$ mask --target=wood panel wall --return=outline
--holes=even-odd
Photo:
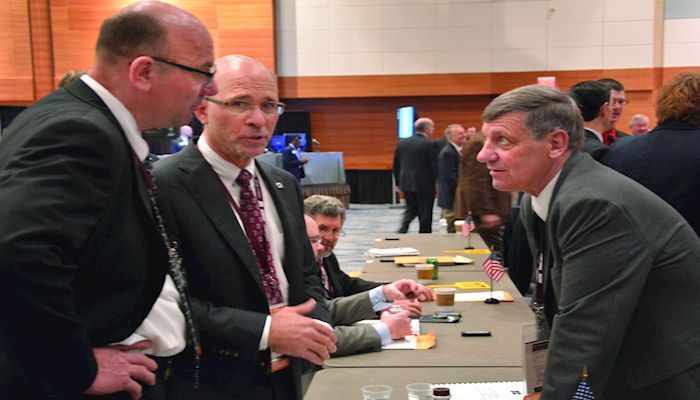
[[[31,41],[29,25],[29,8],[27,0],[4,0],[3,8],[0,12],[0,47],[2,51],[0,58],[0,104],[20,104],[33,101],[33,79],[31,49]]]

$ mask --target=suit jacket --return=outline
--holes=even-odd
[[[455,193],[457,187],[459,167],[461,156],[455,147],[450,143],[443,147],[438,156],[438,170],[439,192],[438,206],[444,209],[454,209]]]
[[[305,177],[305,172],[304,167],[301,161],[294,152],[295,150],[288,146],[283,150],[282,157],[282,161],[283,169],[289,172],[296,177],[297,181],[299,181]]]
[[[368,319],[376,319],[377,315],[372,306],[368,292],[361,292],[345,297],[338,297],[328,301],[328,303],[332,318],[335,325],[334,329],[337,339],[337,350],[332,356],[341,356],[365,352],[381,351],[382,346],[381,337],[377,331],[371,325],[351,325],[361,320]]]
[[[640,183],[669,203],[688,221],[698,235],[700,235],[700,208],[698,204],[700,196],[700,128],[685,122],[673,121],[660,125],[647,134],[630,137],[616,142],[606,154],[605,164]]]
[[[339,297],[348,296],[366,291],[382,285],[381,283],[351,277],[341,270],[337,259],[332,252],[328,257],[323,258],[323,264],[334,292],[334,297]]]
[[[583,367],[588,367],[590,385],[597,399],[635,399],[634,391],[646,393],[659,388],[660,382],[679,375],[700,362],[700,316],[696,311],[700,305],[700,240],[681,216],[661,199],[634,181],[596,162],[584,153],[574,153],[564,166],[553,192],[546,221],[545,276],[545,312],[552,327],[542,400],[571,398],[579,381]],[[522,202],[522,216],[534,254],[533,215],[530,195]],[[670,385],[662,390],[675,394],[677,390],[689,398],[700,398],[699,387],[685,383],[679,386]]]
[[[4,397],[2,383],[7,383],[8,374],[15,373],[8,381],[18,385],[29,384],[34,395],[39,398],[75,398],[92,384],[98,370],[91,348],[123,340],[135,331],[147,315],[162,289],[167,268],[167,252],[153,222],[145,185],[122,129],[101,99],[81,80],[52,93],[19,115],[7,130],[0,147],[0,298],[0,363],[0,384],[0,397]],[[25,392],[21,398],[32,397]]]
[[[584,129],[585,134],[583,144],[580,150],[585,153],[590,154],[594,159],[598,161],[602,161],[608,148],[597,136],[595,133],[587,128]]]
[[[463,148],[459,170],[459,178],[454,205],[454,218],[462,219],[466,218],[470,212],[477,222],[480,215],[493,214],[499,215],[504,222],[508,220],[511,208],[511,193],[495,190],[492,185],[492,179],[485,164],[477,161],[476,157],[485,142],[483,136],[476,136],[469,140]]]
[[[183,261],[190,284],[191,301],[194,317],[198,324],[203,348],[201,371],[201,387],[221,388],[221,394],[240,393],[252,384],[246,376],[253,371],[263,372],[269,369],[270,351],[257,351],[269,307],[250,245],[228,201],[218,177],[193,142],[180,152],[156,163],[155,172],[158,185],[172,213],[165,218],[169,229],[179,240]],[[256,161],[256,169],[272,197],[281,220],[285,252],[283,267],[289,283],[289,305],[297,305],[312,297],[319,303],[312,317],[330,322],[314,257],[306,236],[301,193],[296,180],[285,171]],[[297,398],[302,398],[299,382],[301,360],[292,358],[291,364]]]
[[[436,146],[433,141],[423,134],[417,134],[408,138],[400,140],[395,151],[393,165],[393,172],[397,185],[405,192],[412,192],[435,193],[435,185],[437,169],[437,159]]]

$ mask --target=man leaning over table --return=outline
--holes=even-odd
[[[700,240],[685,220],[669,205],[644,187],[578,151],[583,138],[583,121],[577,106],[570,97],[555,88],[532,85],[513,90],[494,99],[483,112],[486,141],[477,159],[489,167],[494,187],[503,191],[524,191],[521,213],[531,247],[543,274],[534,299],[544,307],[545,323],[552,326],[541,400],[572,399],[585,366],[589,371],[588,383],[597,399],[700,399],[700,313]]]

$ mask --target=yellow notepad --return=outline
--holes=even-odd
[[[466,264],[473,263],[473,260],[469,259],[465,257],[457,256],[437,256],[433,257],[427,256],[403,256],[399,257],[394,257],[394,263],[404,265],[413,265],[418,264],[425,263],[427,258],[437,258],[438,264],[443,265]]]
[[[484,282],[472,281],[465,281],[463,282],[456,282],[452,284],[445,284],[427,285],[431,288],[454,288],[466,290],[473,289],[488,289],[491,287]]]

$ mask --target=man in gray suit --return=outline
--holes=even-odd
[[[525,191],[521,213],[531,247],[538,261],[538,285],[535,298],[542,305],[551,333],[542,400],[571,399],[585,366],[589,372],[588,382],[597,399],[700,399],[700,317],[696,311],[700,305],[700,241],[688,224],[671,206],[637,183],[598,163],[578,151],[583,135],[583,122],[577,107],[568,96],[554,88],[532,85],[513,90],[494,99],[483,112],[486,141],[477,159],[487,164],[496,189],[504,191]]]

